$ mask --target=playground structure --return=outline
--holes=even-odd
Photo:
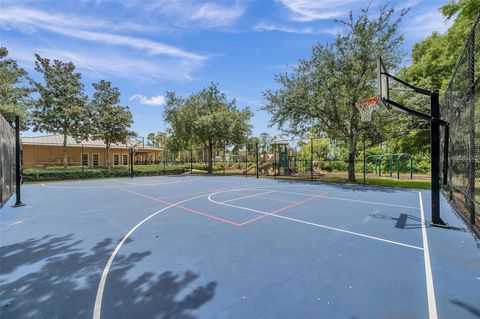
[[[364,174],[367,175],[368,171],[368,163],[369,159],[373,160],[375,165],[374,169],[374,173],[379,176],[382,176],[382,160],[387,159],[388,161],[388,170],[390,177],[393,177],[393,162],[396,162],[397,179],[400,179],[400,175],[401,163],[402,158],[409,160],[410,165],[409,169],[410,173],[410,179],[413,179],[413,172],[414,168],[413,163],[414,158],[411,154],[407,153],[396,153],[392,154],[380,154],[367,156],[364,161]]]
[[[298,177],[302,175],[309,176],[318,176],[322,175],[320,168],[320,161],[312,158],[305,159],[299,158],[296,154],[295,150],[289,147],[289,141],[283,140],[275,140],[270,145],[270,152],[267,152],[267,147],[263,147],[264,151],[259,157],[258,171],[260,175],[280,176],[293,176]],[[245,173],[251,170],[255,170],[256,166],[254,163],[243,172]]]

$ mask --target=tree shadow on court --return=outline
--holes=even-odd
[[[66,236],[47,236],[37,239],[30,239],[23,242],[0,247],[0,315],[1,319],[14,318],[91,318],[100,276],[107,260],[116,245],[110,238],[104,239],[89,250],[81,247],[82,241],[76,240],[71,234]],[[146,272],[137,276],[133,275],[132,268],[151,253],[147,251],[126,255],[117,254],[108,277],[102,308],[102,317],[107,318],[171,318],[194,319],[192,311],[199,308],[214,297],[216,282],[209,282],[202,285],[198,284],[199,275],[189,271],[178,273],[167,271],[158,274]]]
[[[458,300],[453,300],[450,302],[464,309],[473,315],[478,318],[480,318],[480,308],[475,307],[462,301]]]

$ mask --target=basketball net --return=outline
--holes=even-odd
[[[355,105],[358,109],[360,113],[361,121],[363,122],[367,122],[371,121],[371,116],[373,112],[374,111],[378,109],[378,103],[379,101],[377,97],[373,97],[375,98],[370,98],[364,99],[357,101]]]

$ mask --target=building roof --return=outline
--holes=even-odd
[[[22,137],[22,144],[27,145],[34,145],[57,146],[63,146],[63,135],[44,135],[46,136]],[[70,136],[67,136],[67,146],[72,147],[81,147],[82,145],[85,147],[106,148],[104,141],[100,140],[93,140],[89,138],[81,141],[80,143],[77,143],[76,139]],[[131,147],[123,143],[116,143],[109,146],[112,148],[128,149]],[[155,150],[160,151],[163,149],[157,147],[145,145],[138,148],[141,150]]]

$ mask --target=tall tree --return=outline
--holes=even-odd
[[[348,144],[348,180],[355,181],[355,172],[354,168],[358,138],[361,131],[368,129],[369,125],[360,122],[360,116],[355,104],[360,99],[375,96],[376,57],[380,52],[390,70],[401,61],[402,53],[400,48],[404,37],[398,32],[401,21],[408,10],[401,10],[397,15],[394,8],[381,5],[378,14],[371,15],[368,7],[362,10],[357,17],[351,11],[348,20],[339,22],[344,26],[344,32],[338,34],[334,43],[314,45],[310,59],[301,60],[292,72],[277,75],[275,79],[280,84],[280,88],[274,91],[268,90],[264,94],[268,102],[263,108],[272,115],[272,124],[276,124],[283,131],[297,135],[301,135],[307,132],[325,132],[333,137],[343,138]],[[386,125],[377,123],[375,129],[379,130]]]
[[[30,100],[29,95],[31,91],[27,84],[28,78],[27,73],[23,68],[19,67],[15,60],[7,58],[8,54],[8,50],[4,47],[0,47],[0,113],[11,125],[14,121],[14,117],[18,115],[21,119],[22,129],[27,129],[27,110],[30,104]]]
[[[84,87],[81,82],[81,74],[75,71],[75,66],[72,62],[65,63],[58,60],[51,61],[36,54],[35,70],[43,76],[43,83],[36,81],[32,81],[34,89],[38,93],[38,97],[33,103],[34,109],[32,113],[33,129],[35,131],[54,133],[63,135],[63,165],[66,170],[68,166],[67,145],[67,137],[71,136],[75,138],[87,135],[85,125],[88,121],[87,97],[84,93]]]
[[[163,147],[165,146],[165,142],[167,138],[168,134],[165,132],[160,131],[155,133],[152,132],[147,135],[147,145],[159,147]]]
[[[112,86],[109,81],[101,80],[100,82],[92,84],[95,91],[91,102],[92,122],[93,135],[94,139],[101,139],[106,144],[106,159],[108,170],[111,171],[112,164],[110,158],[110,148],[112,144],[117,143],[125,142],[127,138],[131,133],[129,129],[133,123],[132,115],[127,106],[120,106],[120,90]]]
[[[212,164],[213,150],[214,146],[220,143],[235,144],[245,142],[251,131],[251,125],[249,121],[252,116],[251,111],[247,108],[241,110],[237,108],[235,99],[228,101],[225,94],[221,92],[216,84],[212,83],[209,87],[203,89],[197,93],[192,95],[185,99],[178,96],[173,92],[167,92],[167,105],[165,109],[164,116],[165,120],[170,124],[175,137],[187,145],[194,143],[202,143],[208,150],[209,165],[208,168],[209,173],[212,173]]]

